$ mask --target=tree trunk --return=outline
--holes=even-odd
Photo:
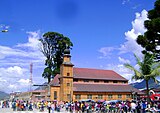
[[[150,98],[149,91],[149,87],[148,80],[146,80],[146,90],[147,98],[147,102],[150,103]]]
[[[49,75],[48,78],[48,85],[50,83],[51,79],[51,75]]]

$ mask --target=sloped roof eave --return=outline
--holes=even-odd
[[[121,79],[109,78],[99,78],[87,77],[75,76],[72,77],[75,79],[84,79],[97,80],[116,80],[125,81],[129,81],[126,79]]]
[[[133,92],[137,92],[139,95],[141,92],[141,91],[127,84],[91,84],[85,83],[87,84],[81,83],[74,83],[73,86],[73,88],[74,86],[73,91],[78,92],[128,92],[132,93]]]

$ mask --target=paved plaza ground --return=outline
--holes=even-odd
[[[45,111],[41,112],[39,110],[35,109],[33,111],[13,111],[11,108],[0,108],[0,113],[48,113],[48,110],[46,108]],[[62,109],[61,112],[56,112],[55,110],[54,113],[67,113],[65,110]],[[51,113],[53,113],[51,112]],[[68,113],[69,113],[69,112]]]
[[[46,108],[45,111],[41,112],[39,110],[35,109],[32,111],[14,111],[10,108],[0,108],[0,113],[48,113],[48,110]],[[63,109],[62,108],[61,112],[58,112],[54,111],[54,113],[69,113],[71,112],[67,112]],[[145,112],[148,113],[152,113],[150,112]],[[51,111],[50,113],[52,113]],[[95,111],[94,113],[96,113]],[[74,112],[73,111],[73,113],[74,113]]]

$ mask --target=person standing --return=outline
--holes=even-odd
[[[137,113],[141,113],[141,106],[139,101],[136,107],[136,109]]]
[[[16,111],[16,102],[14,100],[12,103],[12,107],[13,111]]]
[[[137,106],[135,102],[133,100],[131,103],[131,112],[134,113],[136,112],[136,108]]]
[[[50,113],[51,107],[51,102],[49,100],[48,105],[48,112]]]
[[[54,101],[53,103],[52,101],[51,106],[52,113],[54,113],[55,107]]]
[[[146,111],[147,105],[145,101],[143,101],[142,104],[142,113],[146,113]]]

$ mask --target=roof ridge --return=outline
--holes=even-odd
[[[99,69],[95,68],[89,68],[85,67],[87,68],[77,67],[73,67],[73,69],[83,69],[96,70],[107,71],[111,71],[116,72],[114,70],[108,69],[103,69],[97,68]]]
[[[93,84],[98,85],[96,84],[103,85],[128,85],[130,84],[118,83],[99,83],[89,82],[91,83],[87,82],[73,82],[73,84],[90,84],[95,85]]]

